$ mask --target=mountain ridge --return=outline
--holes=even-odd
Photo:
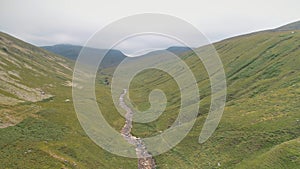
[[[40,47],[50,52],[66,57],[72,60],[76,60],[83,46],[66,44],[56,44],[58,45],[48,46],[44,46]],[[101,68],[107,68],[105,67],[115,66],[119,64],[126,56],[121,51],[112,49],[108,51],[108,52],[100,65]],[[88,50],[89,52],[98,53],[103,53],[107,50],[103,49],[100,49],[88,47],[85,47],[85,50]]]
[[[72,60],[76,60],[83,46],[78,45],[66,44],[55,44],[57,45],[47,46],[42,46],[40,47],[48,51],[68,58]],[[131,56],[128,56],[119,50],[114,49],[110,49],[106,55],[100,67],[104,68],[113,66],[117,66],[123,59]],[[178,46],[172,46],[165,49],[158,50],[154,50],[141,55],[142,56],[149,56],[153,54],[160,54],[160,51],[162,51],[166,50],[175,54],[176,55],[180,55],[191,50],[192,49],[188,47]],[[101,49],[89,47],[85,47],[85,49],[90,51],[102,53],[107,50]]]

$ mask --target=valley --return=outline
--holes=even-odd
[[[162,169],[175,168],[233,168],[237,169],[252,168],[297,168],[300,164],[300,66],[300,21],[277,29],[252,33],[227,39],[213,43],[223,63],[226,75],[228,95],[225,110],[218,128],[209,140],[202,144],[198,144],[198,138],[207,115],[210,104],[210,85],[207,73],[199,58],[191,51],[178,52],[179,57],[190,67],[196,78],[201,97],[199,113],[197,117],[196,124],[188,135],[176,146],[166,153],[154,157],[156,168]],[[137,168],[137,159],[116,156],[99,147],[86,135],[77,118],[72,101],[72,85],[72,73],[75,61],[67,56],[61,56],[22,41],[7,34],[0,32],[0,39],[0,168],[108,168],[121,168],[126,169]],[[105,80],[111,82],[113,73],[120,60],[116,59],[106,67],[102,67],[96,79],[96,88],[95,92],[99,106],[105,118],[114,129],[132,137],[143,138],[156,135],[169,128],[176,119],[181,101],[177,84],[168,74],[162,71],[150,69],[138,73],[130,84],[128,97],[137,110],[147,110],[150,106],[148,98],[150,92],[154,89],[160,89],[164,92],[168,100],[166,109],[157,120],[146,124],[142,123],[131,122],[130,117],[125,119],[117,111],[112,100],[110,86]],[[122,130],[126,120],[130,129]],[[205,46],[195,49],[205,53]],[[125,97],[126,91],[120,98]]]

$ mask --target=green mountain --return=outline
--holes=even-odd
[[[0,168],[23,168],[25,169],[40,168],[117,168],[123,165],[133,169],[136,165],[136,161],[130,159],[118,158],[101,149],[86,136],[79,123],[72,104],[72,72],[74,62],[66,58],[56,55],[38,47],[34,46],[1,32],[0,35],[0,108]]]
[[[214,44],[223,62],[227,78],[228,94],[226,107],[221,121],[216,131],[210,139],[203,144],[198,144],[198,138],[210,104],[210,92],[209,81],[203,66],[199,67],[201,61],[191,53],[182,57],[187,64],[191,67],[197,79],[200,93],[202,99],[200,103],[200,114],[197,120],[197,124],[183,141],[170,151],[157,157],[158,166],[162,168],[297,168],[300,163],[299,152],[300,142],[300,116],[299,112],[300,78],[299,64],[300,46],[300,30],[275,32],[267,31],[246,35],[224,40]],[[170,126],[176,118],[180,104],[180,96],[176,95],[178,88],[175,81],[163,71],[149,70],[138,74],[132,82],[130,90],[132,91],[130,97],[137,109],[142,110],[149,108],[148,97],[152,88],[158,88],[164,91],[169,101],[168,106],[163,114],[157,121],[145,124],[134,123],[133,134],[139,137],[146,137],[156,135]],[[205,47],[196,49],[205,52]]]
[[[198,138],[207,114],[210,104],[210,86],[207,74],[199,59],[191,52],[183,53],[180,57],[190,67],[196,78],[201,96],[200,108],[196,123],[192,130],[183,141],[166,153],[154,157],[158,168],[297,168],[300,164],[300,116],[299,112],[300,86],[300,30],[286,31],[264,31],[227,39],[214,44],[224,65],[228,89],[227,103],[220,123],[216,131],[208,141],[202,144],[198,144]],[[71,78],[73,62],[16,39],[1,32],[0,73],[0,79],[16,79],[1,82],[1,93],[0,108],[1,113],[0,120],[0,162],[2,168],[129,168],[137,168],[137,160],[114,156],[95,145],[86,135],[79,124],[73,108],[71,90]],[[176,119],[180,102],[179,89],[174,80],[166,72],[150,69],[137,74],[129,86],[130,98],[134,107],[140,110],[146,110],[149,106],[148,97],[151,90],[158,88],[164,91],[168,101],[165,111],[156,121],[145,124],[137,123],[133,124],[132,134],[139,137],[146,137],[156,135],[168,128]],[[106,79],[111,80],[114,68],[108,67],[100,72],[96,80],[96,89],[97,101],[106,120],[119,132],[123,126],[125,121],[114,107],[111,97],[110,86],[102,82]],[[2,86],[12,86],[20,89],[19,83],[39,92],[29,100]],[[205,46],[195,49],[205,53]],[[26,64],[37,70],[26,69]],[[8,104],[10,99],[14,100],[14,104]]]
[[[39,106],[34,105],[35,103],[47,100],[51,100],[55,95],[51,90],[55,88],[57,83],[68,85],[71,81],[72,75],[71,77],[73,63],[68,60],[52,54],[39,48],[23,42],[4,33],[0,32],[0,43],[1,47],[0,54],[0,73],[1,71],[0,80],[0,101],[1,109],[0,114],[1,120],[0,127],[3,127],[13,125],[32,113],[29,112],[35,112],[40,110]],[[27,113],[22,113],[18,111],[20,107],[29,108]],[[33,103],[33,106],[29,104]]]

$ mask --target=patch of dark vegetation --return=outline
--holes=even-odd
[[[70,80],[65,77],[56,75],[55,77],[58,79],[63,80],[61,81],[65,81]]]
[[[110,84],[109,79],[108,77],[105,77],[103,83],[103,84],[108,85]]]
[[[34,147],[32,142],[28,141],[25,141],[21,143],[13,143],[9,145],[2,149],[1,150],[0,156],[1,168],[24,168],[22,169],[29,168],[62,168],[62,164],[58,163],[56,159],[52,158],[51,157],[50,155],[43,151],[39,149]],[[14,162],[13,159],[17,160],[19,162]],[[24,146],[19,146],[22,144]],[[67,168],[71,168],[71,166],[69,167]],[[10,153],[13,152],[15,153]]]
[[[8,53],[8,49],[4,46],[3,45],[2,50],[7,53]]]
[[[298,78],[297,78],[287,81],[280,86],[282,88],[283,88],[295,85],[300,83],[300,77]]]
[[[228,102],[233,100],[236,99],[237,95],[236,97],[237,93],[234,93],[232,92],[228,94],[227,95],[226,101]]]
[[[199,114],[198,112],[197,117],[201,116],[202,115],[208,114],[210,106],[209,108],[209,105],[202,105],[204,106],[200,106],[199,109]]]
[[[270,67],[266,68],[266,69],[262,74],[260,77],[260,79],[267,79],[272,78],[277,76],[281,73],[281,69],[279,68],[284,64],[280,62],[278,62],[274,64]]]
[[[24,102],[19,103],[19,105],[32,105],[32,102],[28,101],[24,101]]]
[[[292,38],[292,36],[287,36],[289,37],[285,37],[274,43],[268,47],[263,51],[258,55],[261,56],[262,56],[268,52],[272,49],[279,45],[279,44]]]
[[[25,141],[55,141],[60,140],[63,138],[66,128],[62,127],[62,126],[55,123],[40,119],[32,118],[34,117],[30,117],[15,126],[9,127],[4,130],[0,130],[0,148],[2,148],[14,142]]]
[[[254,61],[258,58],[255,58],[251,60],[247,63],[241,66],[241,67],[234,71],[230,73],[229,72],[228,78],[230,78],[234,75],[241,71],[242,70],[246,68],[251,64],[254,62],[256,62]]]
[[[250,99],[251,98],[266,91],[268,90],[269,86],[260,86],[262,87],[258,87],[255,89],[253,91],[250,95]]]
[[[53,100],[55,96],[54,96],[47,98],[40,101],[38,102],[44,102],[42,103],[47,102],[48,102]]]
[[[42,109],[44,110],[40,110],[40,111],[35,114],[37,114],[41,116],[47,116],[49,114],[55,113],[56,112],[55,109]]]
[[[280,55],[278,53],[274,54],[275,53],[271,53],[264,56],[266,59],[272,60],[276,58],[276,57]]]
[[[57,148],[58,151],[70,157],[77,158],[76,151],[75,151],[72,149],[66,146],[62,146],[62,147]]]

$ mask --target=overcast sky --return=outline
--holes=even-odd
[[[295,21],[300,20],[300,0],[253,0],[249,1],[235,0],[207,0],[203,1],[199,0],[133,0],[116,0],[74,1],[52,0],[47,1],[33,0],[0,0],[0,30],[15,36],[21,39],[38,46],[66,43],[83,45],[93,33],[110,23],[123,17],[135,14],[144,13],[160,13],[172,15],[178,17],[187,21],[195,26],[213,42],[229,37],[237,35],[265,29],[273,28]],[[133,41],[126,44],[126,48],[141,50],[141,46],[147,46],[148,41],[142,42],[140,38],[137,44]],[[155,38],[149,38],[157,42],[155,47],[159,47],[160,40]],[[163,45],[165,45],[165,40],[161,40]],[[139,43],[139,47],[135,46]]]

